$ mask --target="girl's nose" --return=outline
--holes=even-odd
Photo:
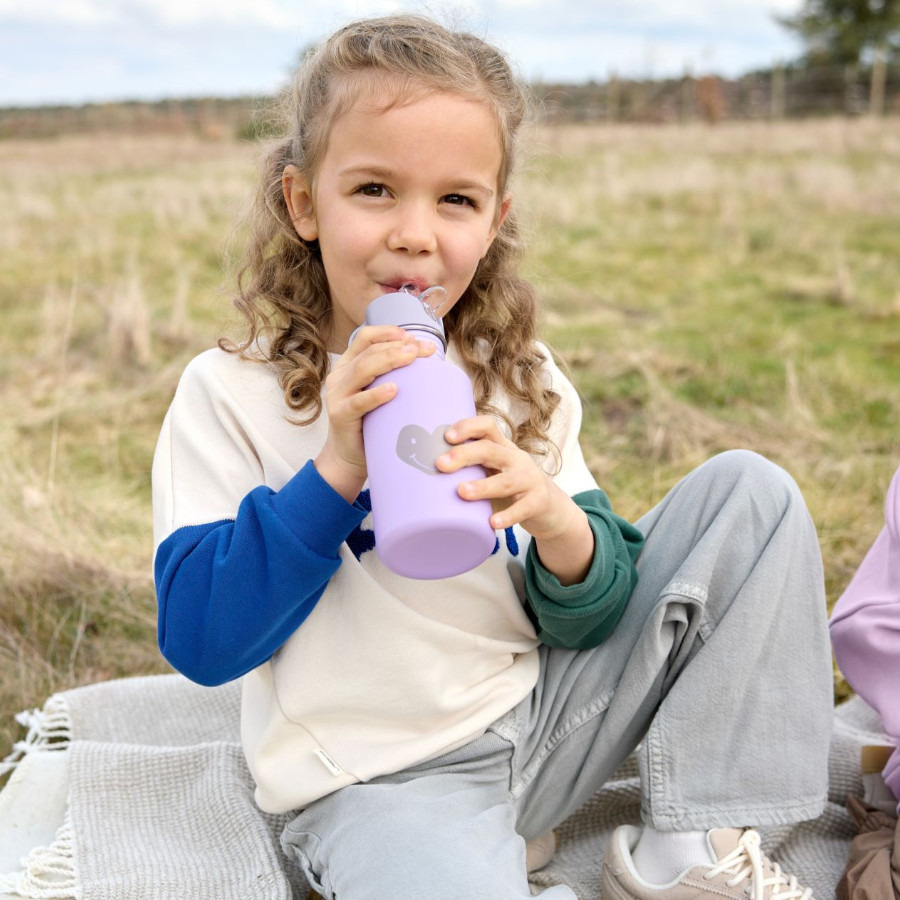
[[[432,215],[429,211],[419,206],[411,206],[398,211],[388,239],[390,249],[414,254],[434,252],[437,246],[435,230]]]

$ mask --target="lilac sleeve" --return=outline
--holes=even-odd
[[[834,607],[830,623],[831,637],[837,663],[852,689],[878,712],[885,730],[895,744],[900,744],[900,469],[898,469],[888,490],[885,507],[885,524],[844,593]],[[900,799],[900,747],[892,756],[884,773],[886,781],[896,796]]]

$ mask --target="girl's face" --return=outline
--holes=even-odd
[[[384,89],[367,93],[333,123],[322,162],[312,188],[293,166],[286,167],[283,187],[296,232],[306,241],[318,240],[331,294],[332,328],[327,345],[334,352],[344,352],[351,332],[363,322],[367,304],[378,296],[412,283],[420,290],[439,284],[447,290],[446,313],[465,291],[508,211],[511,198],[501,195],[498,183],[502,154],[496,122],[487,105],[450,92],[429,92],[401,105],[389,106],[393,97]]]

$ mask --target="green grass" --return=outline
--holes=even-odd
[[[622,515],[635,518],[660,499],[676,480],[712,453],[732,447],[753,447],[788,468],[803,489],[821,538],[829,605],[837,599],[881,525],[883,496],[900,454],[900,119],[673,127],[564,127],[534,132],[514,193],[530,244],[525,267],[543,296],[544,336],[567,362],[585,402],[584,449],[590,466]],[[191,355],[213,344],[233,320],[228,295],[220,290],[222,252],[235,212],[249,193],[255,169],[253,144],[168,138],[71,138],[0,146],[0,501],[0,757],[18,733],[11,716],[58,690],[103,678],[167,670],[155,646],[155,604],[152,586],[149,470],[158,429],[181,370]]]

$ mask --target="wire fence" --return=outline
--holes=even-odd
[[[873,68],[849,67],[820,67],[813,69],[782,67],[748,74],[736,79],[726,79],[713,75],[697,77],[688,74],[678,79],[652,80],[627,80],[611,77],[606,82],[593,82],[581,85],[534,85],[535,92],[541,101],[544,118],[551,122],[679,122],[702,120],[713,123],[728,120],[799,118],[832,115],[900,115],[900,66],[882,64]]]
[[[665,123],[759,119],[787,119],[833,115],[900,115],[900,64],[879,63],[872,67],[778,67],[732,79],[711,75],[651,80],[611,78],[579,84],[536,83],[531,85],[542,119],[550,124],[574,122],[611,123]],[[207,139],[238,138],[252,140],[271,133],[261,112],[268,102],[266,97],[241,97],[233,98],[197,98],[26,108],[18,107],[0,108],[0,138],[49,138],[65,134],[123,133],[134,134],[190,134]]]

